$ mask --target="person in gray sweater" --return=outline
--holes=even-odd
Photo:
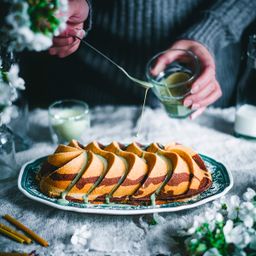
[[[133,76],[144,79],[146,62],[155,54],[166,49],[178,48],[192,51],[199,57],[201,64],[201,73],[192,86],[191,94],[185,98],[184,105],[198,110],[194,113],[194,117],[203,112],[206,107],[212,104],[218,107],[226,107],[230,105],[235,92],[235,86],[238,74],[241,54],[241,38],[245,29],[256,18],[256,1],[246,0],[213,0],[209,1],[201,0],[112,0],[105,1],[95,0],[88,2],[84,0],[69,0],[69,17],[67,29],[58,37],[54,38],[54,44],[49,51],[50,54],[65,57],[75,52],[79,47],[80,41],[73,36],[83,37],[85,33],[83,28],[90,31],[86,37],[86,40],[124,67]],[[100,56],[83,45],[76,54],[84,67],[75,79],[81,79],[80,86],[76,90],[85,97],[89,104],[140,104],[143,100],[144,90],[129,80],[119,71]],[[166,60],[171,57],[172,53],[167,51],[166,55],[158,60],[153,72],[157,72]],[[151,94],[148,101],[152,105],[156,105],[158,101]]]

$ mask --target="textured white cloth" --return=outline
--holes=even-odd
[[[146,222],[153,216],[113,216],[86,214],[62,211],[31,200],[20,193],[17,187],[17,180],[7,182],[0,183],[0,215],[9,214],[15,217],[49,241],[50,246],[46,249],[35,243],[31,245],[22,245],[0,236],[0,251],[21,251],[28,252],[35,250],[41,255],[49,256],[74,255],[91,255],[95,256],[108,255],[155,255],[159,254],[168,255],[173,255],[179,251],[171,237],[177,229],[190,224],[193,216],[205,210],[210,204],[182,212],[161,214],[160,224],[151,227]],[[154,141],[164,143],[176,141],[192,147],[197,151],[213,158],[223,163],[232,173],[234,177],[234,186],[229,195],[234,194],[241,195],[248,186],[256,189],[256,142],[237,138],[233,136],[233,129],[234,109],[210,109],[202,116],[195,121],[170,119],[162,109],[153,110],[146,108],[139,139],[134,137],[137,131],[138,121],[141,109],[134,107],[97,107],[91,111],[92,126],[84,135],[84,142],[95,140],[105,143],[115,140],[127,143],[135,140],[145,144]],[[20,166],[27,161],[53,152],[56,145],[51,144],[46,110],[38,109],[30,113],[30,127],[29,134],[34,143],[30,149],[16,154]],[[75,230],[83,226],[87,226],[91,234],[86,248],[75,247],[70,240]],[[4,220],[0,222],[7,224]]]

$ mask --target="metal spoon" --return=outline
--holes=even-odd
[[[114,65],[125,74],[128,78],[134,82],[138,83],[139,84],[143,87],[147,89],[153,87],[151,83],[135,78],[128,74],[126,70],[122,67],[120,66],[104,54],[90,44],[88,42],[77,36],[74,36],[78,39],[93,50],[109,61],[111,63]]]

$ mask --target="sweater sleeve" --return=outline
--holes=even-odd
[[[205,45],[213,54],[219,49],[224,47],[231,43],[235,43],[239,41],[245,28],[256,18],[256,0],[219,0],[208,10],[206,10],[201,13],[200,20],[186,31],[182,36],[182,38],[190,39],[198,41]]]

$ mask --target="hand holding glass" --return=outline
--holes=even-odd
[[[179,49],[171,49],[160,53],[156,55],[148,62],[146,70],[146,75],[148,80],[153,86],[153,91],[163,105],[167,113],[170,117],[177,118],[184,118],[190,115],[190,114],[195,111],[183,105],[183,100],[190,92],[192,84],[198,76],[200,71],[200,67],[198,58],[193,52],[185,50]],[[154,76],[151,71],[155,66],[158,59],[170,51],[173,53],[172,58],[167,61],[165,67],[159,72]]]

